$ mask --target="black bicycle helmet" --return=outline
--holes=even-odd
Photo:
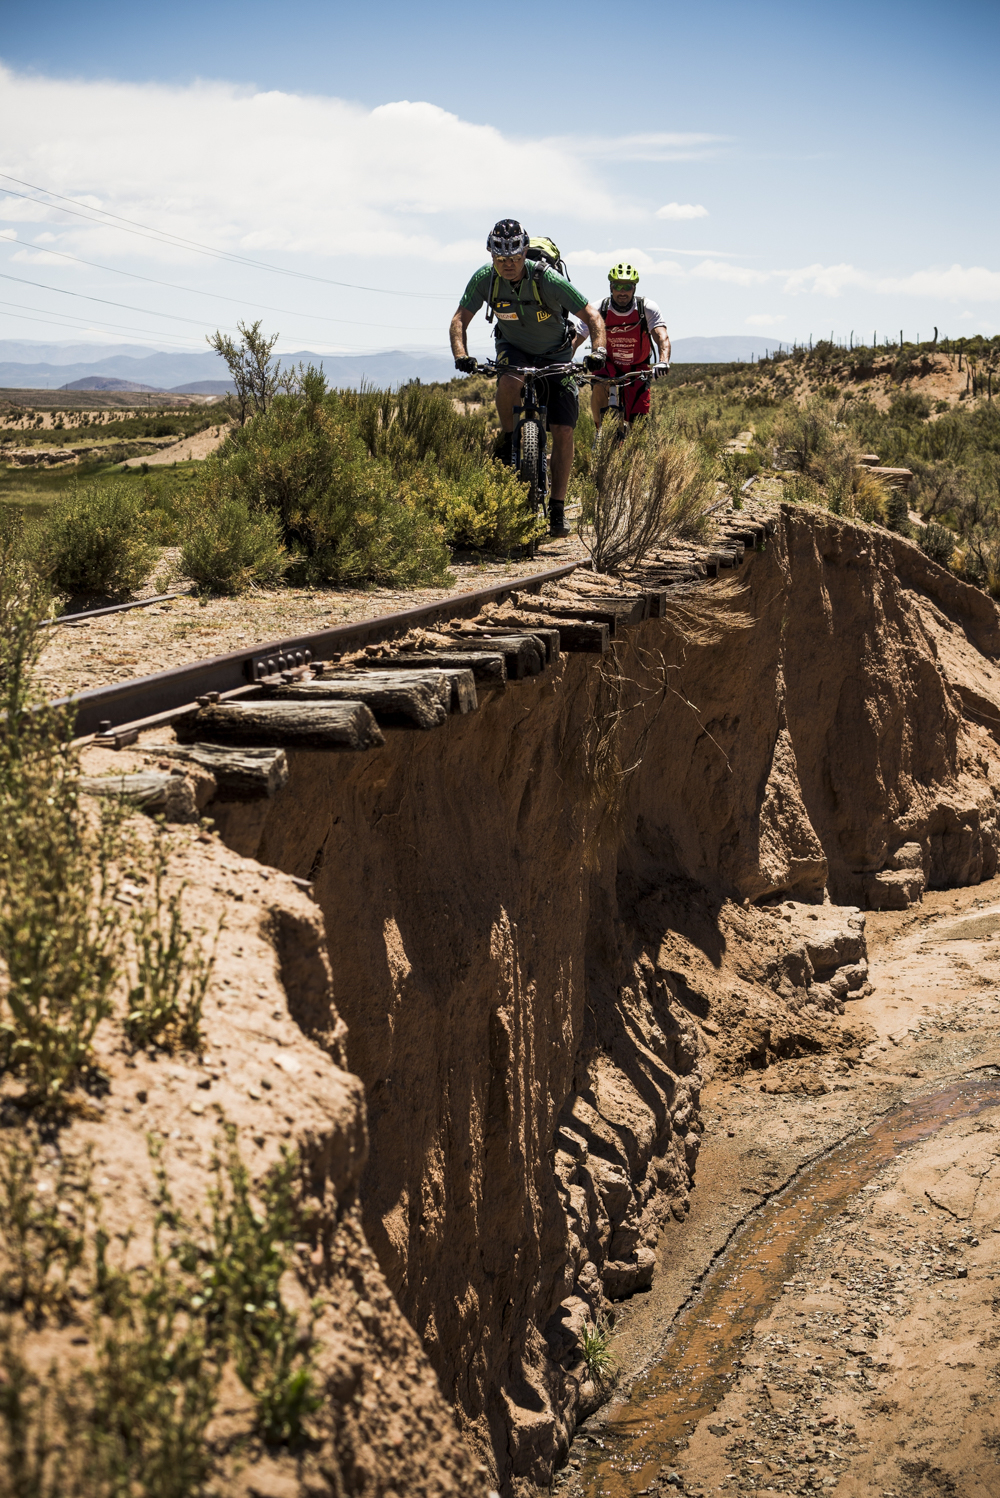
[[[487,248],[492,256],[504,257],[521,255],[529,246],[529,238],[518,221],[509,218],[498,221],[489,235],[486,242]]]

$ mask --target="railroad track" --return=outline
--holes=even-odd
[[[644,569],[645,586],[612,583],[573,563],[412,609],[302,635],[85,692],[60,704],[74,708],[76,738],[119,749],[135,742],[144,730],[171,724],[176,741],[146,745],[162,757],[198,763],[215,777],[222,800],[271,798],[288,777],[286,749],[315,748],[358,752],[379,747],[386,728],[434,729],[451,715],[476,712],[481,694],[501,691],[542,673],[568,652],[606,653],[620,632],[667,613],[669,594],[684,591],[741,563],[747,550],[762,544],[774,522],[737,516],[709,547],[675,549],[656,558]],[[86,779],[87,790],[130,796],[149,810],[164,810],[170,819],[189,820],[194,810],[184,802],[177,776],[145,772]],[[418,628],[433,631],[434,640],[391,646]],[[499,605],[516,594],[514,617],[493,617]],[[564,585],[542,595],[546,584]],[[382,647],[358,658],[366,646]]]

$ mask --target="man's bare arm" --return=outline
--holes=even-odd
[[[579,315],[586,324],[590,334],[592,350],[606,349],[607,339],[606,330],[603,318],[597,308],[588,303]]]
[[[661,325],[653,329],[653,337],[658,347],[660,357],[658,362],[669,363],[671,358],[671,342],[666,327]]]
[[[469,310],[459,307],[451,320],[449,332],[452,352],[455,358],[464,357],[468,352],[466,338],[466,331],[475,314]]]

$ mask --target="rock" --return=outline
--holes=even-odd
[[[905,843],[890,856],[886,866],[889,871],[919,870],[923,873],[924,865],[924,854],[921,845],[917,843]]]
[[[898,870],[887,870],[863,875],[862,881],[864,893],[870,908],[878,910],[898,910],[905,909],[921,900],[925,884],[925,878],[922,869],[905,868]]]

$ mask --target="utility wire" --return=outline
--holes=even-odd
[[[36,248],[37,253],[55,255],[75,263],[162,287],[233,303],[242,306],[248,306],[247,298],[237,298],[214,292],[167,282],[122,269],[86,260],[72,254],[54,249],[50,245]],[[385,324],[372,322],[368,320],[352,320],[333,318],[312,312],[306,313],[271,306],[254,302],[254,306],[286,316],[319,320],[345,325],[397,329],[399,323]],[[409,331],[441,332],[439,328],[420,327]],[[26,242],[6,241],[27,248]]]
[[[175,340],[160,330],[139,329],[109,322],[104,319],[90,319],[76,318],[67,312],[61,319],[46,315],[33,317],[33,313],[47,314],[49,310],[30,307],[0,300],[0,307],[14,309],[12,315],[34,322],[40,322],[78,332],[85,331],[89,328],[110,329],[136,337],[143,334],[154,337],[162,342],[171,342],[178,352],[197,354],[204,352],[199,346]]]
[[[42,193],[62,204],[74,204],[74,208],[64,208],[60,210],[95,223],[112,220],[106,227],[117,227],[121,230],[160,242],[195,250],[212,257],[295,278],[350,289],[414,299],[451,300],[448,294],[409,292],[345,282],[284,268],[184,238],[91,206],[0,171],[0,178],[32,189],[32,193]],[[51,207],[44,199],[8,188],[10,195]]]
[[[67,312],[62,318],[47,316],[31,316],[32,312],[46,312],[50,309],[27,308],[20,304],[0,301],[0,307],[7,307],[15,310],[9,314],[21,319],[63,328],[79,333],[91,329],[110,329],[133,336],[144,333],[162,342],[171,342],[174,348],[166,351],[198,355],[207,352],[197,344],[183,343],[160,330],[141,329],[112,323],[102,318],[94,319],[75,318]],[[317,358],[335,358],[344,355],[366,355],[376,352],[365,346],[343,345],[335,353],[318,353]],[[316,352],[303,350],[291,352]]]
[[[0,278],[63,295],[95,302],[101,304],[169,320],[189,323],[203,329],[205,320],[188,318],[181,315],[157,312],[152,309],[145,309],[88,294],[72,291],[1,272]]]

